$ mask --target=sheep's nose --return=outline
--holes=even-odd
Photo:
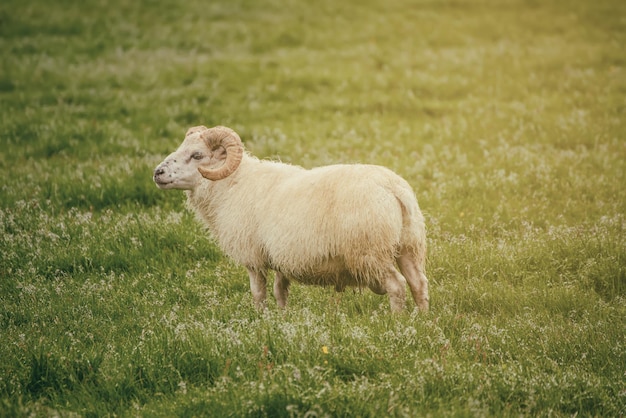
[[[165,172],[164,168],[160,167],[157,167],[154,172],[154,177],[156,177],[163,174]]]

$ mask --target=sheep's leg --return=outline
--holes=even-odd
[[[369,289],[374,293],[378,295],[383,295],[387,294],[387,290],[384,283],[378,282],[373,282],[369,284]]]
[[[396,259],[402,275],[406,278],[414,300],[419,309],[428,312],[429,304],[428,279],[424,273],[422,265],[408,252],[404,252]]]
[[[257,309],[262,310],[266,308],[266,271],[247,268],[250,280],[250,286],[253,299],[255,305]]]
[[[402,275],[391,265],[386,274],[384,281],[384,286],[386,291],[389,296],[390,304],[392,312],[399,312],[403,310],[405,306],[406,290],[406,281]]]
[[[286,307],[289,290],[290,281],[281,273],[277,271],[275,275],[274,285],[273,289],[275,298],[279,307],[284,308]]]

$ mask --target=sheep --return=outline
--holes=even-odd
[[[425,272],[426,242],[425,222],[412,189],[404,179],[385,167],[359,164],[338,164],[309,169],[279,162],[258,159],[246,151],[238,134],[230,128],[197,126],[189,129],[182,144],[154,170],[153,180],[160,189],[183,189],[187,196],[187,206],[206,227],[223,252],[247,269],[254,303],[260,310],[266,308],[266,282],[270,269],[275,272],[273,291],[278,307],[286,307],[290,281],[313,285],[332,286],[339,292],[346,287],[368,288],[380,295],[388,294],[392,313],[405,309],[405,294],[407,281],[417,307],[425,312],[429,307],[428,282]]]

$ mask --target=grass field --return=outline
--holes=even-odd
[[[255,416],[259,417],[392,416],[626,416],[626,2],[618,0],[543,0],[230,1],[6,0],[0,4],[0,172],[0,416]],[[388,299],[365,292],[293,286],[289,309],[281,313],[272,299],[266,314],[253,309],[246,271],[223,256],[184,207],[184,194],[157,190],[150,177],[155,166],[180,143],[189,125],[228,125],[238,131],[251,153],[309,167],[342,161],[387,165],[412,183],[427,219],[431,312],[388,313]]]

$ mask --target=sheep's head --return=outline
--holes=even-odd
[[[197,126],[189,129],[183,142],[177,150],[171,154],[155,169],[153,178],[158,187],[164,189],[180,189],[189,190],[193,189],[205,179],[216,181],[227,177],[236,170],[243,156],[243,146],[240,138],[234,131],[226,127],[219,126],[212,128],[207,128],[203,126]]]

